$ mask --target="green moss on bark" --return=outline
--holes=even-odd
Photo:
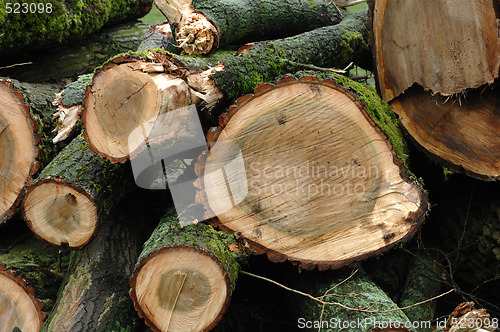
[[[226,271],[229,278],[232,290],[235,289],[238,273],[240,268],[238,261],[244,256],[238,251],[231,251],[228,245],[237,244],[234,235],[218,231],[208,225],[201,223],[182,227],[177,219],[177,214],[174,208],[170,208],[162,218],[158,226],[149,239],[144,245],[138,260],[138,264],[152,253],[164,248],[180,246],[197,248],[203,250],[216,257]]]
[[[98,210],[98,214],[101,219],[106,217],[110,212],[113,207],[117,204],[132,187],[132,184],[127,173],[127,165],[119,164],[113,164],[90,150],[87,142],[83,139],[83,135],[79,135],[54,158],[43,170],[34,182],[34,184],[47,178],[59,178],[68,184],[75,186],[84,190],[93,198]]]
[[[83,332],[92,331],[100,332],[121,331],[132,331],[136,329],[139,319],[135,312],[132,301],[128,294],[128,281],[139,252],[139,236],[137,231],[132,230],[113,216],[108,218],[94,240],[82,250],[72,252],[67,275],[64,284],[60,289],[56,306],[49,318],[42,331],[79,331]]]
[[[441,283],[439,279],[442,271],[438,264],[424,255],[417,255],[414,258],[407,276],[406,284],[401,294],[399,301],[400,307],[407,307],[426,300],[439,294]],[[431,332],[430,322],[433,320],[436,306],[436,301],[432,301],[406,309],[405,308],[404,312],[410,320],[418,324],[417,322],[429,322],[429,326],[422,325],[416,330],[420,332]]]
[[[22,233],[17,236],[8,235],[4,233],[0,238],[0,264],[4,264],[7,269],[14,269],[17,276],[22,276],[25,280],[27,285],[33,288],[36,296],[44,305],[42,310],[46,312],[50,311],[54,305],[57,293],[62,281],[62,276],[68,267],[69,255],[68,251],[64,250],[59,254],[59,249],[42,243],[36,239],[33,235]]]
[[[3,34],[0,40],[0,53],[29,48],[49,47],[61,42],[78,40],[99,30],[104,26],[135,18],[141,17],[148,13],[152,5],[152,0],[65,0],[61,1],[41,0],[26,0],[22,2],[28,4],[28,13],[22,13],[24,7],[20,7],[20,13],[5,13],[6,7],[2,4],[0,19],[0,30]],[[29,12],[30,5],[37,9],[36,13]],[[38,4],[42,4],[44,9],[38,13]]]
[[[361,267],[357,266],[358,271],[354,276],[343,282],[349,275],[347,271],[303,272],[297,279],[297,288],[317,297],[321,297],[326,294],[322,299],[328,302],[337,302],[351,308],[361,308],[374,311],[381,311],[397,309],[397,305],[388,297],[386,293],[371,280]],[[403,326],[411,326],[411,322],[406,315],[399,310],[386,313],[369,313],[346,309],[335,305],[323,305],[310,299],[293,294],[290,298],[300,328],[300,317],[305,321],[310,321],[312,325],[303,330],[308,331],[341,331],[364,332],[371,331],[377,327],[384,327],[389,324]]]
[[[231,45],[239,45],[243,43],[291,36],[320,27],[339,23],[342,18],[340,11],[331,1],[325,0],[308,1],[298,0],[268,0],[264,1],[242,0],[193,0],[194,10],[201,12],[214,22],[220,32],[219,39],[219,47]]]

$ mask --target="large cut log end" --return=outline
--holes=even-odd
[[[80,248],[87,244],[94,235],[98,222],[97,208],[92,197],[84,190],[76,186],[56,178],[50,178],[39,182],[30,188],[23,203],[23,210],[24,218],[31,229],[38,237],[51,244],[58,246],[62,246],[66,245],[72,248]]]
[[[398,96],[416,82],[427,90],[444,95],[458,94],[469,88],[478,88],[485,84],[490,84],[499,77],[500,61],[500,36],[498,32],[498,7],[493,0],[482,1],[454,0],[435,1],[430,3],[416,0],[404,1],[370,0],[371,15],[372,46],[376,65],[377,76],[381,94],[385,101],[389,101]]]
[[[214,230],[211,226],[200,224],[181,227],[174,209],[170,209],[163,218],[151,237],[145,244],[130,282],[131,288],[130,293],[139,314],[154,331],[204,331],[212,329],[221,318],[226,309],[235,286],[239,269],[238,258],[239,247],[234,236]]]
[[[0,224],[13,214],[16,206],[20,202],[20,197],[25,186],[31,181],[31,176],[38,170],[38,164],[36,158],[38,154],[38,149],[36,145],[35,138],[36,122],[31,118],[28,106],[23,104],[23,97],[21,93],[12,91],[12,84],[8,81],[0,81],[0,190]]]
[[[231,287],[225,271],[216,258],[204,251],[186,247],[175,247],[161,250],[148,257],[135,272],[131,284],[131,296],[135,303],[140,316],[156,331],[199,331],[211,329],[218,321],[225,310],[230,298]]]
[[[462,96],[450,98],[446,98],[438,95],[433,96],[428,92],[419,87],[415,86],[390,103],[392,108],[399,116],[403,125],[417,145],[433,158],[455,171],[464,173],[470,176],[487,181],[500,180],[500,119],[498,114],[500,86],[486,87],[480,90],[472,90]]]
[[[41,328],[46,314],[41,313],[42,303],[35,298],[32,289],[26,286],[21,276],[16,277],[13,271],[5,269],[3,265],[0,265],[0,320],[3,331],[39,332]]]
[[[320,81],[315,77],[304,77],[299,80],[285,78],[274,85],[264,84],[255,89],[255,94],[242,97],[228,115],[222,116],[219,131],[210,134],[211,149],[200,170],[202,191],[197,200],[208,208],[206,217],[216,216],[215,223],[223,229],[239,233],[259,250],[264,249],[272,260],[300,262],[304,268],[338,268],[381,252],[409,239],[415,232],[423,220],[427,207],[426,197],[420,184],[408,174],[387,136],[374,122],[386,117],[389,110],[386,105],[376,110],[373,105],[365,107],[355,94],[330,79]],[[397,123],[388,121],[384,130],[397,131]],[[358,92],[370,95],[363,89]]]

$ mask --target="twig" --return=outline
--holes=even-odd
[[[334,0],[333,2],[338,6],[342,8],[344,8],[366,2],[366,0]]]
[[[5,69],[14,67],[18,66],[27,65],[34,64],[31,62],[27,62],[23,63],[15,64],[11,65],[2,67],[0,67],[0,69]]]
[[[338,306],[347,310],[354,311],[370,313],[386,313],[393,312],[401,310],[405,310],[416,306],[421,305],[434,300],[455,291],[455,289],[453,288],[444,293],[414,304],[405,307],[386,310],[370,310],[359,308],[354,308],[350,307],[338,302],[327,302],[313,296],[309,294],[293,289],[268,278],[250,273],[245,271],[241,271],[242,274],[246,275],[269,282],[287,290],[294,293],[304,296],[322,304]]]
[[[463,229],[460,240],[459,240],[457,248],[457,255],[455,259],[455,264],[459,265],[458,264],[458,260],[460,255],[460,252],[462,245],[463,240],[465,236],[470,209],[472,200],[474,193],[474,187],[471,191],[469,200],[468,204],[465,218],[464,223]]]
[[[353,62],[352,62],[347,66],[343,69],[327,68],[318,67],[314,65],[309,64],[305,64],[299,63],[292,61],[288,60],[288,62],[294,65],[301,66],[310,69],[320,71],[332,72],[337,73],[343,74],[347,73],[347,71],[353,64]]]
[[[328,293],[349,280],[351,278],[358,272],[358,269],[357,269],[353,271],[350,276],[343,280],[342,281],[326,291],[321,297],[320,299],[323,300]],[[322,306],[320,317],[319,319],[320,323],[320,327],[318,328],[318,332],[321,330],[321,324],[324,312],[324,310],[326,305],[324,303]]]

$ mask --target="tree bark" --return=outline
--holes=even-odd
[[[149,28],[140,44],[138,45],[137,50],[139,52],[148,50],[149,49],[163,49],[168,52],[177,54],[181,52],[181,49],[176,45],[174,37],[171,30],[170,24],[166,23],[162,23],[153,26]]]
[[[72,248],[80,248],[87,244],[94,235],[100,220],[104,219],[129,189],[131,184],[125,176],[126,169],[121,165],[113,165],[88,149],[88,145],[81,136],[76,138],[51,161],[30,187],[23,202],[23,216],[29,226],[38,237],[51,244],[59,246],[66,245]]]
[[[252,92],[259,83],[273,80],[287,73],[303,69],[302,62],[324,67],[343,66],[357,59],[363,59],[368,50],[366,41],[368,37],[365,24],[366,12],[345,19],[336,26],[322,28],[293,37],[250,45],[245,53],[237,57],[230,53],[215,53],[208,57],[172,57],[158,52],[141,53],[139,57],[135,55],[120,56],[112,60],[96,71],[92,85],[88,88],[82,118],[85,130],[84,134],[92,150],[114,162],[122,162],[130,158],[129,139],[131,133],[151,119],[157,117],[177,108],[193,104],[201,108],[213,108],[222,97],[221,107],[231,104],[241,95]],[[103,105],[114,105],[111,110]],[[105,143],[109,140],[114,141],[112,145]],[[118,95],[109,91],[121,91]],[[169,93],[172,89],[177,92]]]
[[[434,159],[455,171],[487,181],[500,180],[500,144],[498,138],[500,134],[500,122],[496,109],[498,104],[500,63],[500,36],[497,31],[500,14],[498,2],[494,0],[457,1],[441,0],[428,5],[416,0],[405,1],[369,0],[371,39],[378,87],[384,100],[388,102],[401,119],[405,128],[417,144]]]
[[[322,0],[312,2],[295,0],[289,1],[270,1],[260,2],[245,0],[232,1],[222,0],[185,0],[181,1],[161,0],[155,3],[166,17],[170,24],[175,25],[175,36],[178,46],[183,48],[187,54],[205,54],[227,46],[260,40],[272,39],[291,36],[323,26],[338,24],[342,18],[342,14],[333,2]]]
[[[437,263],[423,253],[419,253],[413,259],[407,277],[406,284],[399,299],[398,303],[400,307],[407,307],[426,300],[438,295],[441,287],[441,277],[442,269]],[[434,317],[434,313],[436,308],[436,301],[432,301],[403,310],[404,314],[413,322],[417,325],[420,322],[429,322],[428,326],[421,325],[416,330],[420,332],[432,332],[430,324]]]
[[[346,271],[324,272],[320,273],[307,271],[298,276],[295,282],[298,290],[308,293],[327,302],[336,302],[355,310],[351,310],[335,305],[325,305],[304,297],[292,293],[289,297],[295,313],[299,328],[309,331],[341,331],[346,330],[356,332],[383,331],[416,331],[411,326],[411,322],[408,318],[388,296],[385,292],[372,281],[359,265],[355,267],[358,271],[351,278]],[[374,312],[361,312],[354,309],[370,310]],[[376,311],[394,310],[383,314]]]
[[[114,55],[137,49],[138,45],[144,40],[144,34],[148,31],[149,25],[140,21],[134,21],[103,29],[99,33],[90,35],[83,40],[73,40],[71,44],[57,46],[51,45],[50,53],[31,49],[23,53],[5,54],[0,61],[0,67],[21,63],[31,63],[24,65],[0,69],[0,75],[16,78],[21,81],[38,82],[59,82],[69,78],[76,79],[80,75],[91,72],[97,67]]]
[[[67,252],[61,252],[56,248],[43,244],[32,235],[26,227],[20,227],[17,222],[10,225],[3,225],[0,237],[0,319],[3,329],[10,332],[16,326],[23,331],[39,331],[46,312],[50,311],[54,305],[59,287],[62,282],[63,275],[67,268],[68,258]]]
[[[4,11],[4,15],[0,16],[0,24],[3,34],[0,43],[0,53],[4,54],[10,52],[36,48],[51,47],[58,43],[77,40],[81,40],[90,34],[99,31],[104,25],[109,25],[144,16],[151,9],[152,1],[148,0],[135,1],[128,0],[117,3],[110,0],[97,2],[88,0],[81,2],[68,1],[42,2],[26,1],[27,9],[23,8],[23,2],[19,8],[13,3],[13,12],[9,14]],[[32,12],[21,16],[23,10]]]
[[[304,268],[335,269],[380,253],[410,238],[422,222],[427,209],[426,197],[421,186],[406,170],[398,156],[404,156],[404,142],[389,108],[377,96],[374,91],[339,75],[336,82],[331,79],[320,80],[316,77],[305,76],[298,80],[286,76],[275,85],[263,84],[256,88],[255,94],[241,97],[227,115],[220,116],[220,127],[207,136],[211,152],[200,159],[196,169],[198,177],[196,184],[200,189],[196,199],[206,207],[206,214],[198,219],[212,218],[213,222],[225,230],[240,233],[258,252],[266,252],[271,260],[279,262],[286,259],[299,264]]]
[[[215,231],[211,226],[200,224],[181,227],[174,209],[170,207],[149,239],[144,245],[130,282],[131,289],[130,293],[139,314],[154,331],[178,331],[209,330],[215,326],[226,309],[232,292],[235,288],[239,267],[238,259],[242,258],[241,249],[234,236],[226,233]]]
[[[133,304],[128,294],[129,290],[128,282],[139,253],[139,233],[134,227],[119,220],[115,213],[106,218],[95,239],[82,250],[72,252],[69,266],[65,281],[59,292],[57,303],[42,331],[94,331],[101,332],[130,330],[136,327],[138,318],[134,310]]]

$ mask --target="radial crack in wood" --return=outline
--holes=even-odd
[[[370,0],[372,33],[372,43],[381,94],[385,101],[389,101],[398,96],[415,83],[435,93],[446,95],[457,94],[468,88],[477,88],[499,77],[500,53],[499,14],[493,0],[439,0],[430,2],[417,0]]]
[[[314,77],[303,77],[298,81],[287,77],[274,86],[267,85],[257,88],[254,96],[246,96],[238,99],[238,106],[222,119],[222,125],[216,133],[211,135],[211,152],[202,165],[201,191],[197,199],[207,207],[207,217],[216,215],[215,223],[224,229],[239,233],[257,248],[266,250],[272,260],[279,261],[286,259],[302,263],[303,267],[337,268],[383,251],[412,236],[422,221],[427,207],[425,195],[417,182],[409,177],[384,134],[374,123],[354,94],[337,85],[331,80],[319,81]],[[236,163],[238,153],[243,160]]]
[[[12,91],[12,83],[8,81],[0,81],[0,224],[13,214],[16,206],[20,202],[20,197],[25,186],[31,182],[31,176],[38,170],[38,164],[36,160],[38,153],[38,147],[36,146],[35,137],[36,124],[30,115],[28,106],[22,104],[23,97],[21,93]]]

